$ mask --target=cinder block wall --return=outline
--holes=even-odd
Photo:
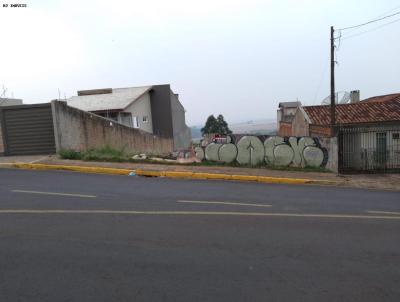
[[[146,153],[156,155],[163,155],[168,154],[173,151],[173,142],[171,138],[165,138],[150,134],[138,129],[134,129],[117,123],[101,117],[78,109],[67,106],[66,102],[52,101],[52,108],[57,152],[63,149],[82,151],[94,148],[100,148],[107,145],[117,149],[123,149],[127,152],[132,153]]]

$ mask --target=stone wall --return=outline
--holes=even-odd
[[[83,151],[95,148],[100,148],[108,145],[116,149],[122,149],[130,153],[146,153],[156,155],[163,155],[168,154],[173,151],[173,143],[172,139],[162,137],[147,133],[141,130],[128,127],[117,123],[111,120],[74,108],[68,106],[65,102],[53,101],[52,106],[56,146],[57,152],[64,149],[69,150]]]

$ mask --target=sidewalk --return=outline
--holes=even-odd
[[[332,173],[308,172],[271,170],[264,168],[217,167],[215,166],[196,166],[155,164],[141,163],[121,163],[99,162],[87,162],[75,160],[65,160],[59,159],[55,156],[13,156],[11,157],[0,157],[0,166],[7,166],[6,163],[14,163],[18,162],[43,164],[55,166],[67,166],[84,167],[121,169],[128,170],[140,170],[162,172],[166,171],[175,172],[205,173],[235,175],[256,176],[276,178],[297,179],[304,179],[329,182],[334,185],[359,188],[391,190],[400,191],[400,174],[378,174],[356,175],[339,175]]]

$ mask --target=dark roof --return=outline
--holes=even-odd
[[[336,120],[337,124],[347,124],[366,123],[400,121],[400,94],[396,94],[398,96],[393,98],[394,95],[381,96],[368,99],[357,103],[347,104],[340,104],[336,105]],[[321,105],[319,106],[304,106],[303,108],[310,120],[310,124],[321,125],[330,125],[330,105]]]

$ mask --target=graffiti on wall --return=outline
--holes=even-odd
[[[259,136],[244,136],[236,138],[233,136],[228,136],[223,144],[219,141],[214,141],[208,144],[204,147],[195,147],[196,159],[231,163],[235,161],[242,165],[259,165],[264,164],[280,166],[317,167],[325,167],[328,159],[328,153],[326,149],[322,147],[317,138],[305,137],[301,137]]]

